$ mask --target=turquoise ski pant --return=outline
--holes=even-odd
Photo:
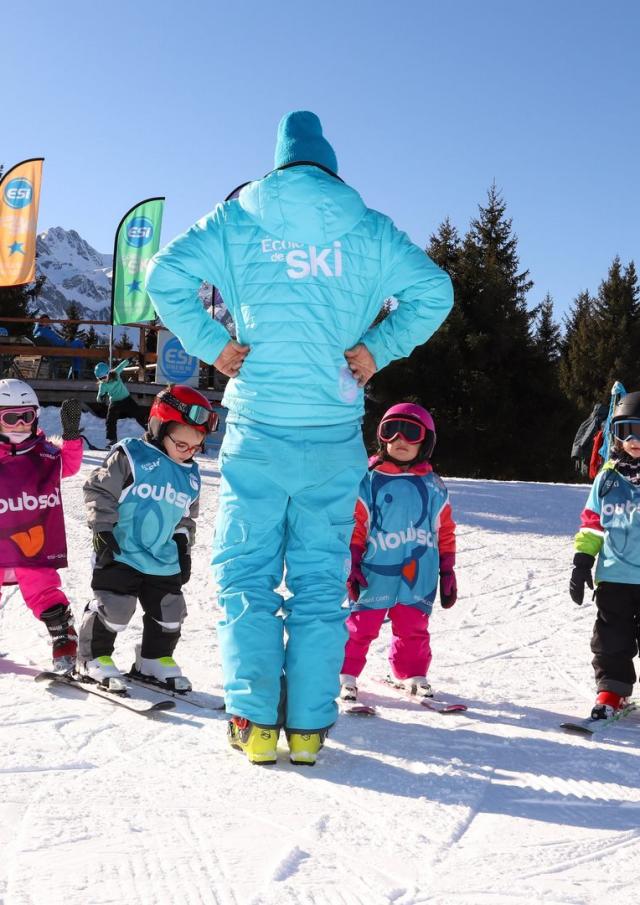
[[[284,725],[291,730],[316,730],[332,726],[337,716],[336,700],[346,640],[345,584],[350,566],[350,545],[358,487],[367,469],[367,460],[359,422],[344,425],[286,428],[245,420],[228,423],[220,454],[221,475],[219,504],[212,561],[224,615],[218,626],[227,712],[266,726]],[[288,596],[278,593],[285,571]]]

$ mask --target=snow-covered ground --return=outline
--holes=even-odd
[[[444,717],[390,696],[369,678],[384,675],[388,630],[373,649],[362,683],[365,699],[379,706],[377,718],[341,717],[314,769],[295,768],[287,762],[285,745],[277,767],[256,768],[226,745],[224,714],[179,704],[175,711],[148,721],[71,689],[50,690],[32,681],[37,669],[48,662],[48,639],[15,590],[6,589],[0,614],[0,866],[0,901],[6,905],[200,905],[338,905],[576,905],[637,902],[640,865],[640,722],[633,715],[593,742],[563,733],[557,726],[564,717],[587,713],[594,697],[589,642],[594,605],[574,606],[567,593],[574,534],[586,487],[448,480],[458,526],[460,600],[450,612],[436,608],[432,622],[434,657],[430,678],[436,689],[469,703],[469,713]],[[215,697],[220,693],[221,677],[215,630],[218,615],[208,564],[219,477],[215,458],[203,458],[203,503],[192,579],[187,592],[190,614],[176,655],[197,688]],[[64,492],[71,562],[63,578],[78,617],[90,593],[90,545],[81,498],[82,478],[105,454],[87,451],[81,475],[66,482]],[[142,626],[139,616],[119,640],[115,660],[128,667]],[[97,446],[103,427],[87,419]],[[46,411],[43,421],[53,430],[54,414]]]

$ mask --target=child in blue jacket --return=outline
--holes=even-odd
[[[593,590],[592,568],[597,556],[595,601],[598,611],[591,641],[597,692],[596,701],[591,713],[591,719],[606,719],[625,706],[627,697],[631,694],[636,677],[633,661],[638,653],[640,626],[640,392],[633,392],[624,396],[614,409],[611,425],[614,439],[612,456],[596,477],[581,519],[581,528],[575,538],[575,553],[569,593],[575,603],[582,604],[586,585]]]

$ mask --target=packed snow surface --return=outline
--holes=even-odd
[[[595,612],[592,602],[577,608],[567,596],[573,538],[587,487],[449,479],[458,532],[459,601],[449,612],[436,606],[431,624],[434,657],[429,679],[442,696],[469,704],[469,713],[442,716],[396,697],[371,679],[385,675],[388,625],[373,648],[361,684],[363,700],[378,705],[378,717],[341,716],[313,769],[289,765],[283,740],[278,766],[256,768],[226,744],[224,714],[179,703],[173,712],[147,720],[72,689],[36,685],[32,676],[49,661],[48,637],[13,588],[5,588],[0,613],[0,898],[2,905],[172,905],[308,905],[576,905],[637,902],[640,865],[640,720],[633,714],[592,741],[564,733],[557,726],[566,717],[586,715],[594,698],[589,639]],[[215,705],[222,688],[215,628],[218,612],[208,564],[219,478],[216,458],[204,456],[202,504],[192,579],[187,589],[189,615],[176,656],[197,689]],[[63,579],[78,619],[90,594],[90,535],[85,525],[81,490],[83,479],[105,456],[88,450],[81,473],[63,485],[71,563]],[[142,627],[139,614],[117,643],[115,661],[128,668]],[[102,423],[84,415],[93,442],[101,446]],[[49,431],[55,428],[55,413],[43,415]]]

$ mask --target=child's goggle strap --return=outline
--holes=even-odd
[[[189,423],[196,426],[206,426],[208,430],[212,432],[217,429],[219,419],[217,414],[210,409],[196,404],[187,404],[178,399],[169,392],[162,397],[162,401],[182,414]]]
[[[5,408],[0,410],[0,423],[5,426],[9,427],[13,427],[21,423],[26,425],[30,425],[34,423],[37,417],[36,408],[30,407],[28,408],[17,408],[9,409]]]
[[[615,437],[623,441],[632,437],[636,439],[640,440],[640,419],[629,419],[627,420],[614,422],[613,431]]]
[[[391,418],[379,424],[378,433],[378,438],[385,443],[391,442],[401,435],[408,443],[414,444],[422,442],[426,435],[426,429],[425,425],[419,422],[404,418]]]

